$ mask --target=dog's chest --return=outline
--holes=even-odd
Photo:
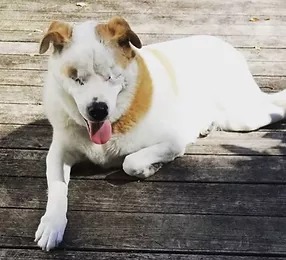
[[[85,128],[74,127],[72,128],[68,128],[63,137],[65,140],[69,150],[73,153],[79,154],[83,155],[96,164],[102,165],[106,165],[113,164],[117,161],[121,159],[123,155],[121,147],[121,138],[117,136],[112,137],[110,141],[103,145],[98,145],[92,142],[91,141]]]
[[[121,158],[123,157],[120,152],[120,149],[118,145],[117,140],[110,140],[107,144],[103,145],[98,145],[91,142],[89,142],[89,145],[83,149],[85,150],[81,151],[84,152],[86,156],[87,157],[96,164],[109,166],[110,165],[115,165],[119,164],[116,162],[120,161],[121,163]]]

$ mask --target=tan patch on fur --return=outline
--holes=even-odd
[[[131,48],[130,43],[132,43],[135,47],[139,48],[143,47],[142,46],[141,42],[137,34],[132,31],[129,25],[123,18],[119,17],[113,17],[108,23],[104,24],[98,24],[95,29],[97,33],[102,39],[105,43],[105,44],[114,49],[115,53],[115,57],[118,64],[125,68],[132,61],[136,54],[134,50]]]
[[[112,124],[113,134],[119,134],[117,133],[123,134],[131,130],[135,126],[137,125],[139,121],[143,118],[150,108],[152,100],[153,89],[152,80],[147,67],[144,61],[141,56],[137,54],[135,59],[138,65],[138,76],[136,86],[136,91],[132,101],[130,105],[125,114],[120,117],[117,121]]]
[[[63,22],[57,21],[53,21],[50,25],[48,30],[44,37],[43,38],[40,44],[40,48],[39,53],[42,54],[46,52],[49,48],[51,42],[53,43],[55,52],[56,51],[61,51],[64,45],[69,42],[71,37],[72,37],[72,29],[71,25],[68,24]]]
[[[77,78],[77,69],[75,67],[71,66],[67,66],[63,68],[63,75],[64,73],[67,77],[72,78]]]

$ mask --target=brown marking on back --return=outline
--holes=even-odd
[[[131,48],[130,43],[134,45],[135,47],[139,48],[143,47],[140,40],[136,33],[132,31],[127,21],[120,17],[113,17],[108,23],[104,24],[98,24],[95,29],[97,33],[102,39],[105,43],[107,45],[111,47],[115,50],[115,56],[117,63],[121,65],[124,69],[132,61],[136,54],[134,50]]]
[[[138,65],[138,74],[136,86],[136,90],[132,101],[128,109],[117,121],[112,124],[113,134],[123,134],[129,131],[138,124],[139,121],[144,117],[151,107],[153,90],[152,80],[150,74],[146,65],[142,57],[137,54],[135,58]]]
[[[55,52],[61,52],[61,51],[65,45],[69,42],[72,36],[72,29],[71,25],[68,24],[63,22],[57,21],[53,21],[50,25],[48,30],[47,32],[44,36],[40,44],[40,48],[39,53],[42,54],[46,52],[49,48],[51,42],[53,43]]]

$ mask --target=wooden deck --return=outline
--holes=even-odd
[[[0,7],[0,259],[106,259],[126,260],[143,259],[163,260],[170,259],[245,260],[286,259],[286,124],[282,123],[249,134],[217,132],[190,147],[186,155],[165,166],[157,175],[145,181],[138,181],[127,177],[122,171],[102,172],[89,165],[74,166],[72,180],[70,184],[68,222],[66,234],[61,249],[47,253],[37,248],[34,242],[34,233],[45,208],[46,200],[45,158],[51,139],[52,130],[45,118],[41,102],[41,88],[46,67],[47,56],[37,54],[39,40],[51,19],[78,21],[94,18],[104,20],[117,13],[126,17],[145,44],[181,37],[192,34],[207,34],[218,35],[240,49],[249,61],[250,68],[260,86],[266,91],[270,92],[286,88],[286,0],[123,0],[88,0],[85,7],[76,6],[77,1],[69,0],[0,0]]]

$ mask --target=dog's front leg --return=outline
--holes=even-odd
[[[123,169],[128,175],[135,176],[141,178],[146,178],[152,175],[158,171],[161,167],[163,163],[169,162],[173,160],[177,157],[183,155],[185,150],[186,144],[181,144],[174,142],[164,142],[162,143],[156,144],[142,149],[125,157],[123,164]]]
[[[35,242],[44,250],[48,251],[58,245],[62,240],[65,229],[67,222],[66,214],[67,210],[67,197],[69,176],[71,167],[64,163],[64,158],[63,149],[61,145],[57,142],[53,140],[46,159],[47,167],[46,172],[48,188],[48,199],[45,213],[41,219],[40,223],[37,230],[35,234]]]

